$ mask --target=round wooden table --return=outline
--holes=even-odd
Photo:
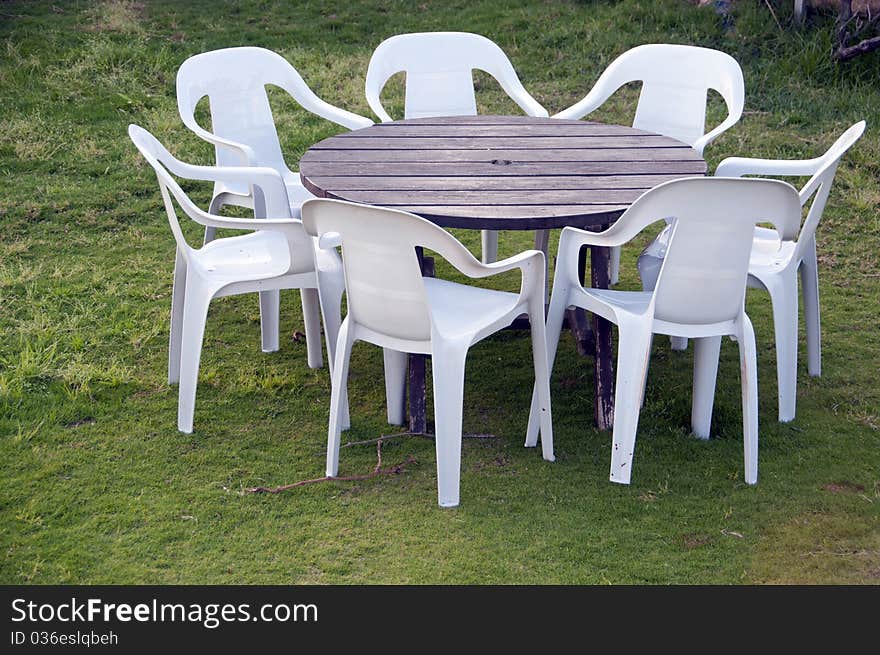
[[[380,124],[326,139],[312,146],[300,161],[300,176],[305,187],[316,196],[396,208],[417,214],[443,227],[488,230],[545,230],[570,226],[593,230],[607,229],[641,193],[667,180],[706,174],[706,164],[698,152],[680,141],[628,127],[583,121],[519,116],[469,116],[413,119]],[[593,340],[595,351],[595,419],[601,429],[613,425],[613,367],[610,323],[593,317]],[[605,289],[609,282],[609,250],[591,247],[591,286]],[[422,361],[421,389],[410,387],[411,430],[424,432],[424,377]],[[419,373],[416,369],[410,380],[419,383]]]

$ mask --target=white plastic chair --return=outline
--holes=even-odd
[[[367,101],[374,112],[384,123],[393,120],[382,105],[380,95],[387,81],[395,74],[405,72],[405,94],[404,119],[449,116],[476,116],[477,110],[473,80],[473,69],[482,70],[495,78],[506,93],[528,116],[549,117],[548,112],[524,88],[508,58],[499,46],[484,36],[462,32],[429,32],[396,35],[385,40],[375,49],[368,66],[365,88]],[[483,230],[482,235],[482,258],[484,263],[497,260],[498,231]],[[546,236],[539,233],[536,244],[546,242]]]
[[[723,52],[696,46],[664,44],[646,44],[627,51],[614,60],[605,70],[589,93],[578,103],[554,115],[554,118],[577,119],[593,112],[624,85],[633,82],[643,82],[632,127],[671,137],[688,144],[701,154],[708,144],[739,121],[744,107],[744,85],[742,71],[735,59]],[[727,104],[728,115],[725,120],[707,133],[705,129],[707,95],[709,90],[716,90]],[[611,284],[617,284],[619,277],[620,248],[613,248],[611,260]]]
[[[179,113],[185,125],[197,135],[215,146],[217,166],[263,166],[273,168],[282,175],[286,186],[293,217],[299,217],[299,207],[304,200],[314,197],[303,186],[297,173],[289,169],[282,154],[265,85],[279,86],[307,111],[350,129],[360,129],[374,124],[371,120],[328,104],[315,95],[292,65],[278,53],[260,47],[233,47],[202,53],[189,58],[181,66],[177,75],[177,100]],[[234,205],[254,208],[254,199],[248,184],[241,182],[217,181],[208,213],[216,214],[223,205]],[[212,132],[207,131],[196,122],[194,111],[199,101],[207,95],[209,101]],[[205,235],[205,243],[214,238],[215,227],[208,226]]]
[[[666,182],[643,194],[610,229],[597,234],[566,227],[562,233],[547,322],[548,358],[552,371],[565,309],[572,305],[586,309],[618,325],[619,332],[610,481],[629,484],[639,415],[643,397],[653,333],[696,338],[691,429],[701,439],[709,436],[721,339],[724,334],[736,337],[740,352],[744,443],[745,481],[753,485],[757,480],[758,417],[755,334],[744,308],[748,262],[755,223],[771,221],[785,238],[792,238],[798,229],[800,207],[795,189],[781,181],[710,178],[695,178]],[[672,220],[672,237],[654,292],[642,292],[584,288],[578,278],[578,252],[583,245],[614,247],[628,242],[650,224],[663,219]],[[534,439],[539,428],[534,397],[527,438]]]
[[[127,133],[157,175],[169,221],[177,245],[172,298],[168,376],[169,384],[179,382],[178,427],[181,432],[192,433],[196,390],[202,343],[209,303],[213,298],[254,292],[263,293],[283,289],[301,289],[307,346],[308,365],[315,369],[322,365],[320,338],[319,308],[323,316],[331,370],[341,318],[340,307],[344,284],[340,259],[334,251],[317,251],[314,240],[306,234],[300,220],[291,218],[287,196],[281,175],[273,169],[264,167],[214,167],[189,165],[176,159],[147,130],[131,124]],[[185,178],[254,186],[270,218],[251,219],[220,217],[199,210],[170,174]],[[183,235],[172,198],[187,216],[204,226],[252,231],[245,235],[216,239],[198,249],[191,248]],[[263,344],[273,340],[276,350],[278,334],[268,335],[263,331]],[[344,397],[341,421],[347,424],[347,402]]]
[[[740,177],[745,175],[812,176],[799,193],[801,205],[806,206],[812,200],[805,220],[795,240],[781,241],[777,231],[761,227],[755,228],[749,271],[748,286],[769,291],[773,312],[777,360],[778,408],[779,421],[786,422],[793,420],[796,412],[798,317],[798,272],[800,272],[805,319],[809,375],[821,376],[821,344],[818,272],[815,232],[824,211],[837,169],[842,157],[864,132],[866,122],[860,121],[846,130],[822,156],[807,160],[773,160],[733,157],[721,161],[715,173],[720,177]],[[651,289],[664,256],[669,235],[668,228],[639,256],[638,265],[644,288]],[[675,343],[679,350],[687,346],[686,339]]]
[[[311,200],[303,204],[303,222],[309,234],[319,236],[322,248],[342,246],[348,310],[339,334],[333,373],[326,474],[331,477],[337,476],[340,442],[340,398],[344,399],[352,344],[359,339],[384,348],[389,422],[402,423],[406,352],[432,355],[439,506],[448,507],[459,505],[459,492],[465,359],[470,346],[510,324],[518,316],[526,311],[531,319],[536,389],[536,420],[541,425],[543,459],[553,461],[552,427],[544,328],[544,254],[533,249],[493,264],[481,264],[449,233],[420,217],[400,211],[331,200]],[[482,278],[518,268],[523,273],[520,294],[490,290],[422,276],[416,251],[419,246],[437,253],[469,278]],[[525,445],[536,446],[537,433]]]

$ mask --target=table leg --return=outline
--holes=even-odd
[[[421,434],[427,432],[426,401],[426,364],[427,356],[422,354],[409,354],[408,369],[409,425],[409,432]],[[424,256],[422,247],[417,247],[416,251],[421,267],[423,276],[433,277],[435,273],[433,258]]]
[[[418,434],[427,433],[426,406],[426,364],[427,356],[422,354],[409,354],[408,377],[409,411],[409,431]]]
[[[584,310],[579,308],[575,308],[566,310],[565,317],[563,324],[563,329],[569,328],[574,338],[578,354],[582,356],[595,356],[595,342],[592,328]]]
[[[613,425],[614,397],[614,370],[610,322],[594,314],[592,320],[595,343],[595,421],[600,430],[612,429]],[[591,247],[590,259],[591,263],[591,283],[594,288],[608,288],[610,280],[610,249],[606,247]]]

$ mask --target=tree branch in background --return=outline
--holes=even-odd
[[[853,40],[861,35],[869,28],[876,29],[880,23],[877,16],[872,15],[870,2],[858,12],[853,11],[853,0],[840,0],[838,10],[836,42],[837,46],[833,56],[838,61],[847,61],[857,56],[880,48],[880,36],[875,36],[861,40],[852,45],[847,45]]]

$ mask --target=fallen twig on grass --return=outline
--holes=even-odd
[[[377,464],[372,472],[368,474],[362,475],[331,477],[327,476],[319,478],[304,480],[289,484],[273,487],[260,487],[248,488],[244,491],[251,493],[270,493],[275,494],[295,488],[311,484],[329,481],[358,481],[370,479],[382,475],[400,474],[403,470],[405,465],[417,462],[412,456],[407,457],[406,462],[382,469],[382,456],[381,449],[382,439],[380,438],[376,441],[377,447]]]
[[[275,487],[254,487],[244,489],[249,493],[268,493],[275,494],[295,488],[317,483],[331,481],[360,481],[374,478],[383,475],[394,475],[402,473],[406,465],[417,463],[414,457],[409,456],[405,462],[382,469],[382,443],[387,440],[407,436],[414,436],[434,439],[434,434],[411,432],[401,432],[389,435],[383,435],[375,439],[345,443],[340,448],[376,443],[377,449],[377,464],[371,473],[360,475],[331,477],[327,476],[319,478],[309,479]],[[464,434],[462,438],[485,439],[493,439],[497,436],[490,434]]]
[[[429,439],[435,439],[435,434],[405,431],[404,432],[396,433],[389,435],[383,435],[378,438],[360,441],[346,443],[340,447],[343,448],[374,443],[381,441],[385,441],[396,438],[409,436],[418,437]],[[489,434],[474,434],[466,433],[461,436],[465,439],[495,439],[497,435]]]

